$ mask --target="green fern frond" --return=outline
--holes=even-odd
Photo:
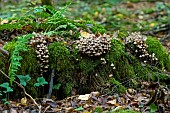
[[[20,37],[18,37],[18,39],[16,43],[16,45],[13,52],[12,51],[11,59],[10,57],[11,63],[10,62],[9,72],[10,82],[11,86],[12,84],[15,79],[16,74],[19,68],[20,66],[21,68],[21,64],[20,62],[22,59],[21,55],[20,57],[20,52],[25,51],[27,51],[28,47],[27,49],[27,44],[29,43],[29,39],[34,35],[32,34],[27,34],[29,35],[24,35]]]

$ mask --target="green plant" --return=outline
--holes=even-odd
[[[70,51],[66,48],[66,44],[65,46],[62,42],[55,42],[51,44],[50,44],[49,48],[47,49],[49,49],[50,59],[51,69],[56,69],[57,71],[61,71],[65,70],[66,72],[71,68],[74,66],[71,64],[71,55]]]
[[[10,87],[8,82],[4,82],[6,83],[0,84],[1,89],[2,88],[0,92],[0,96],[3,96],[3,92],[5,94],[5,98],[1,100],[5,103],[3,104],[9,104],[9,101],[7,101],[7,95],[9,92],[13,92],[13,89]],[[4,91],[4,89],[5,89],[5,90]]]
[[[158,110],[157,106],[153,103],[149,106],[150,110],[150,113],[154,113]]]
[[[21,85],[26,86],[26,83],[31,80],[31,77],[28,75],[22,76],[24,75],[17,75],[18,79],[19,77],[20,83]]]
[[[72,87],[72,83],[66,83],[65,86],[64,92],[66,96],[70,96],[70,92],[71,92],[73,85]]]
[[[12,83],[15,79],[16,74],[18,70],[21,65],[20,60],[21,62],[22,58],[20,54],[20,52],[24,51],[28,51],[26,50],[28,49],[26,45],[27,44],[29,43],[29,39],[34,35],[31,34],[27,34],[29,35],[25,35],[17,38],[19,39],[17,40],[16,45],[13,52],[12,53],[11,57],[11,61],[9,69],[10,82],[12,85]]]
[[[115,80],[115,78],[112,78],[110,81],[110,84],[115,87],[114,88],[113,90],[116,92],[123,93],[127,90],[126,89],[119,81]]]
[[[113,113],[139,113],[141,112],[130,110],[117,110],[119,111],[110,112]]]
[[[6,90],[2,92],[6,93],[14,91],[13,90],[9,85],[9,84],[10,83],[6,82],[2,84],[0,84],[0,87],[7,89]]]
[[[154,53],[155,55],[158,59],[158,67],[160,67],[162,69],[167,69],[165,70],[170,71],[170,56],[167,51],[159,41],[153,37],[149,36],[148,35],[146,42],[146,43],[148,46],[148,50],[149,54],[150,54]]]
[[[102,113],[103,109],[102,107],[97,107],[99,106],[95,107],[94,113]]]
[[[48,81],[47,83],[43,77],[38,77],[37,79],[37,83],[34,84],[34,86],[39,87],[40,86],[44,86],[42,85],[48,84]]]
[[[53,89],[59,90],[59,88],[60,88],[62,84],[58,83],[58,84],[53,86]]]

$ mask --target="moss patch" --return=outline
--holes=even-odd
[[[37,72],[39,67],[39,64],[38,64],[35,51],[31,47],[27,46],[28,50],[26,51],[21,52],[20,54],[22,58],[21,62],[21,66],[17,73],[18,74],[26,75],[27,74],[33,74]],[[5,51],[6,49],[11,55],[13,51],[17,43],[18,42],[13,41],[11,42],[10,42],[6,45],[4,47]]]
[[[148,50],[150,54],[153,53],[155,53],[155,55],[158,59],[158,67],[162,68],[163,69],[167,69],[165,70],[170,71],[170,57],[168,53],[159,41],[154,38],[149,36],[146,41],[146,42],[148,46]]]

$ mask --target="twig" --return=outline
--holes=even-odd
[[[160,42],[163,42],[169,38],[170,38],[170,32],[169,34],[165,36],[165,37],[160,39]]]
[[[0,47],[0,52],[6,55],[7,56],[9,56],[9,52]],[[4,41],[0,39],[0,44],[5,45],[7,43],[5,42]]]
[[[5,55],[8,56],[9,56],[9,52],[0,47],[0,52]]]
[[[25,94],[26,95],[29,97],[38,108],[39,109],[39,113],[41,113],[41,105],[37,105],[39,104],[34,100],[36,99],[33,99],[33,97],[27,93],[24,87],[16,81],[14,79],[14,83],[16,83],[19,87],[23,89],[23,91]],[[1,70],[0,71],[3,75],[9,79],[11,78],[7,75]]]
[[[47,106],[43,112],[44,113],[51,107],[49,106]]]
[[[5,42],[4,41],[0,39],[0,44],[5,45],[7,43]]]
[[[49,89],[49,93],[47,94],[47,98],[50,98],[52,93],[53,85],[53,79],[55,75],[55,69],[52,69],[51,76],[50,84]]]

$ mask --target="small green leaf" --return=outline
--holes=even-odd
[[[34,86],[39,87],[41,85],[39,83],[35,83]]]
[[[38,77],[37,80],[38,83],[36,83],[33,85],[38,87],[42,85],[48,84],[48,81],[47,83],[43,77]]]
[[[74,109],[77,111],[81,111],[85,109],[81,106],[81,107]]]
[[[17,75],[18,79],[19,77],[20,83],[21,85],[26,86],[26,83],[31,80],[31,77],[28,75],[22,76],[24,75]]]
[[[5,98],[1,100],[4,101],[4,104],[7,104],[5,105],[10,104],[9,101],[8,102],[6,98]]]
[[[6,88],[9,87],[9,83],[8,82],[4,82],[6,83],[0,84],[0,87]]]
[[[148,107],[151,109],[151,113],[153,113],[157,111],[157,106],[153,103]]]
[[[14,90],[10,87],[7,87],[7,92],[12,92]]]
[[[2,96],[1,90],[0,92],[0,96]]]
[[[6,91],[3,91],[4,93],[11,92],[14,90],[10,87],[8,82],[5,83],[1,84],[0,83],[0,87],[6,88]]]
[[[53,89],[60,90],[58,89],[62,86],[61,85],[59,82],[58,84],[53,86]]]

